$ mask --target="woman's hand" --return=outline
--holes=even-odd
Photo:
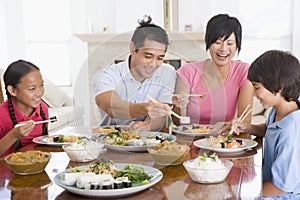
[[[13,136],[17,139],[19,139],[23,137],[28,136],[33,129],[35,125],[34,126],[34,121],[30,120],[29,121],[25,121],[18,124],[22,124],[20,126],[16,126],[12,131],[13,132]]]
[[[172,97],[172,99],[173,105],[174,105],[179,108],[180,108],[182,115],[186,116],[184,115],[186,115],[186,110],[189,102],[189,96],[190,98],[189,94],[177,94],[177,95]],[[185,113],[183,113],[184,111]]]

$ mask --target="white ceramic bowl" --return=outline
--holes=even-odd
[[[90,143],[87,145],[78,145],[77,142],[73,142],[75,143],[67,144],[62,146],[63,149],[67,154],[71,161],[80,162],[86,162],[98,159],[101,153],[105,152],[104,145],[104,144],[94,142]]]
[[[184,162],[183,165],[187,171],[193,181],[200,183],[219,183],[224,181],[228,175],[230,171],[233,166],[233,164],[231,161],[224,159],[220,159],[223,163],[225,166],[225,168],[213,169],[203,169],[195,167],[194,164],[191,163],[195,161],[196,160],[189,160]]]

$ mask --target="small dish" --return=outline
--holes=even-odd
[[[166,141],[161,144],[154,146],[156,147],[151,147],[147,149],[150,154],[154,160],[156,164],[163,165],[177,165],[183,163],[183,162],[189,153],[190,147],[186,145],[180,145],[175,142],[170,143]]]
[[[22,175],[27,175],[39,173],[43,172],[49,161],[51,157],[51,154],[49,153],[38,151],[29,151],[25,152],[18,152],[10,154],[4,158],[5,161],[9,167],[15,174]]]

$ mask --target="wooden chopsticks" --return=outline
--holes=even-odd
[[[201,94],[163,94],[163,96],[176,96],[183,95],[190,96],[194,96],[205,97],[205,95]]]
[[[252,109],[251,107],[250,109],[250,104],[249,104],[238,119],[237,122],[241,122],[244,121],[245,118],[251,113]],[[235,126],[235,128],[231,128],[231,129],[228,135],[232,135],[236,128]]]
[[[158,101],[153,98],[149,95],[147,95],[147,98],[151,101],[155,103],[160,103]],[[172,114],[176,117],[180,119],[184,118],[173,111],[171,110],[170,109],[171,114]]]
[[[54,117],[50,117],[50,119],[49,120],[37,121],[33,123],[36,124],[49,123],[49,122],[52,123],[57,121],[57,117],[55,115]],[[25,124],[23,123],[19,123],[14,126],[15,127],[19,127]]]

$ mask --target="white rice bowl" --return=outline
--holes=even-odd
[[[216,158],[216,160],[215,160],[211,158],[207,158],[205,161],[199,158],[192,160],[185,161],[183,164],[188,173],[193,181],[200,183],[216,183],[223,182],[226,178],[230,171],[233,165],[231,161],[223,159]]]
[[[92,141],[85,141],[84,143],[80,143],[76,142],[69,144],[63,145],[62,147],[67,154],[71,161],[82,162],[87,162],[89,161],[98,159],[99,155],[103,152],[104,152],[104,144],[99,143]]]

